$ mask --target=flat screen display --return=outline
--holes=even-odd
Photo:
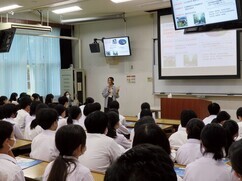
[[[171,3],[173,12],[173,16],[175,27],[176,30],[194,27],[202,26],[210,24],[215,24],[225,22],[234,21],[239,19],[238,10],[236,0],[181,0],[171,0]]]
[[[106,57],[121,56],[131,56],[130,41],[128,36],[124,36],[122,37],[117,37],[107,38],[103,38],[104,52],[104,53]]]

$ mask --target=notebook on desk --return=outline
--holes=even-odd
[[[42,162],[41,160],[37,160],[29,158],[20,157],[16,157],[17,163],[22,169],[22,170],[33,166],[38,164]]]
[[[177,175],[181,177],[182,179],[184,177],[185,173],[185,168],[183,168],[175,166],[174,169]]]

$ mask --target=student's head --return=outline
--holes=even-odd
[[[141,104],[141,110],[148,109],[150,109],[150,104],[146,102],[145,102]]]
[[[0,105],[3,105],[9,103],[9,101],[7,97],[5,96],[0,96]]]
[[[19,102],[20,108],[26,110],[28,112],[30,112],[30,106],[32,102],[31,98],[29,96],[25,96],[21,98],[20,98]]]
[[[67,109],[68,105],[68,98],[66,96],[62,96],[58,98],[58,103],[64,105]]]
[[[87,97],[85,101],[84,105],[91,103],[94,103],[94,99],[91,97]]]
[[[36,93],[33,93],[32,95],[33,101],[40,101],[40,95]]]
[[[108,81],[107,79],[108,83],[108,85],[114,85],[114,78],[112,77],[108,77]]]
[[[108,131],[107,136],[112,137],[110,138],[115,138],[117,136],[116,131],[117,128],[118,130],[119,126],[119,116],[116,112],[112,111],[110,111],[107,113],[108,121]]]
[[[96,102],[92,104],[91,108],[92,112],[96,111],[100,111],[101,109],[101,104],[97,102]]]
[[[36,119],[38,123],[38,125],[39,125],[45,130],[49,129],[54,130],[56,130],[57,126],[58,114],[56,110],[51,108],[42,108],[44,109],[40,109],[37,113],[36,115]]]
[[[55,139],[55,144],[57,149],[59,150],[60,154],[56,159],[54,162],[49,175],[48,180],[66,180],[68,173],[71,164],[74,164],[74,169],[70,171],[74,171],[76,168],[76,161],[70,156],[73,156],[77,158],[85,152],[86,148],[86,134],[83,128],[79,125],[67,125],[62,127],[56,132]]]
[[[47,94],[45,98],[45,104],[47,104],[47,105],[53,102],[54,96],[53,94]]]
[[[5,117],[4,110],[3,109],[3,105],[0,105],[0,120],[4,119]]]
[[[230,119],[231,116],[225,111],[220,111],[222,112],[219,112],[217,116],[212,122],[213,123],[217,123],[222,124],[226,121]]]
[[[39,101],[33,101],[30,106],[30,115],[32,116],[36,114],[36,109],[39,104],[41,104],[41,102]]]
[[[186,127],[187,137],[189,139],[196,139],[200,140],[200,136],[203,128],[204,128],[205,125],[202,120],[201,120],[197,118],[193,118],[187,123]]]
[[[155,121],[153,117],[147,116],[145,116],[141,118],[135,123],[134,130],[135,133],[136,131],[141,125],[145,124],[154,123],[155,125]]]
[[[63,96],[67,97],[69,99],[71,95],[70,94],[67,90],[66,93],[65,91]]]
[[[135,132],[134,138],[133,141],[133,147],[137,145],[147,143],[159,146],[161,147],[169,154],[171,153],[170,146],[169,142],[166,135],[163,131],[157,124],[154,124],[150,123],[152,124],[145,124],[140,126]]]
[[[108,123],[108,119],[107,115],[103,112],[99,111],[94,111],[96,112],[93,112],[87,116],[84,123],[88,133],[97,133],[104,134],[107,128]]]
[[[13,92],[10,96],[10,97],[9,101],[12,102],[13,101],[17,101],[18,94],[15,92]]]
[[[216,160],[222,159],[224,157],[223,150],[225,148],[226,142],[226,133],[223,127],[218,124],[215,124],[214,123],[206,125],[202,131],[201,136],[201,141],[203,146],[205,150],[203,154],[212,153],[214,154],[213,158]]]
[[[236,139],[238,135],[239,127],[237,123],[238,122],[236,122],[232,120],[228,120],[224,122],[223,127],[224,128],[226,132],[227,140],[225,148],[226,156],[228,156],[228,151],[231,145]]]
[[[215,103],[212,103],[208,105],[208,110],[210,115],[216,115],[220,112],[220,108],[219,104]]]
[[[81,110],[78,106],[73,106],[68,109],[68,113],[67,124],[73,124],[73,120],[79,120],[81,116],[82,115]]]
[[[242,145],[239,146],[241,147],[239,147],[233,151],[233,152],[230,159],[231,161],[232,167],[235,172],[237,177],[241,179],[242,179]]]
[[[236,112],[236,115],[238,120],[242,120],[242,107],[239,107]]]
[[[112,101],[109,105],[109,109],[117,109],[118,111],[119,107],[119,102],[117,101]]]
[[[35,115],[37,115],[37,114],[41,109],[48,108],[48,106],[47,105],[43,103],[39,103],[36,107],[35,111]],[[38,124],[38,120],[35,118],[31,123],[30,127],[31,129],[31,130],[35,128]]]
[[[16,139],[15,141],[13,130],[13,125],[11,123],[4,121],[0,121],[0,150],[3,150],[3,152],[7,152],[12,149],[12,147],[14,146]]]
[[[59,116],[62,116],[60,117],[65,118],[66,116],[66,107],[65,109],[64,105],[60,104],[57,104],[55,107],[56,110]]]
[[[181,113],[180,117],[181,125],[182,127],[186,127],[187,124],[189,120],[193,118],[197,118],[197,117],[196,113],[192,110],[183,110]]]
[[[140,114],[140,118],[145,117],[143,116],[148,116],[152,117],[152,113],[150,109],[145,109],[141,110]]]
[[[156,181],[160,180],[165,181],[176,181],[177,177],[173,167],[174,167],[173,163],[168,155],[161,147],[149,144],[139,145],[134,147],[126,152],[117,159],[107,170],[105,176],[104,181],[124,181],[122,180],[131,181]]]
[[[15,104],[9,103],[11,104],[7,104],[3,105],[3,109],[4,117],[7,118],[12,118],[16,117],[17,113],[17,106]]]
[[[233,142],[229,149],[228,153],[228,157],[231,158],[231,156],[235,150],[242,147],[242,139],[239,140],[234,142]]]

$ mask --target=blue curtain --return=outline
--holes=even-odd
[[[36,36],[22,35],[15,35],[11,48],[9,53],[0,53],[0,95],[4,95],[9,96],[13,92],[21,93],[22,92],[27,92],[31,94],[36,92],[37,93],[44,96],[49,93],[56,95],[60,95],[60,46],[58,38],[53,38]],[[58,29],[54,29],[50,34],[52,35],[59,36],[61,31]]]

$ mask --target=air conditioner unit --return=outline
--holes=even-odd
[[[36,25],[28,24],[12,23],[0,23],[0,30],[3,30],[13,28],[27,30],[33,30],[47,32],[51,32],[52,30],[53,29],[49,26]]]

